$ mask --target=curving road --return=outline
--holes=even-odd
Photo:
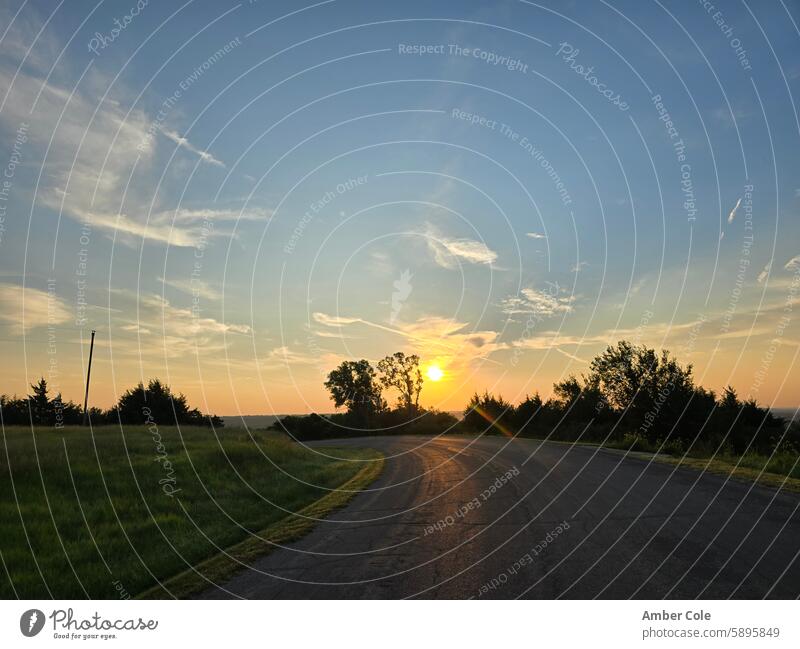
[[[381,477],[343,509],[336,511],[298,542],[263,557],[225,583],[202,593],[201,597],[288,598],[698,598],[797,598],[800,593],[800,495],[772,490],[718,476],[627,457],[623,453],[528,440],[451,436],[430,440],[421,437],[389,436],[335,441],[316,446],[372,446],[387,456]]]

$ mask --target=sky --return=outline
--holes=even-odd
[[[487,389],[515,402],[536,391],[549,396],[553,382],[587,372],[591,358],[621,338],[667,350],[693,366],[697,382],[718,392],[727,384],[767,405],[787,407],[800,404],[798,289],[800,285],[800,122],[796,105],[800,88],[800,7],[790,2],[418,2],[145,2],[56,3],[9,0],[0,10],[0,393],[23,395],[40,375],[67,398],[82,402],[90,331],[96,330],[90,402],[106,408],[137,381],[159,376],[201,409],[225,415],[333,411],[322,381],[339,362],[405,351],[443,369],[444,380],[424,384],[423,406],[461,410],[472,392]]]

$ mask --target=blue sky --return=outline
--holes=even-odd
[[[168,379],[201,405],[222,413],[330,410],[321,377],[345,357],[376,359],[400,348],[444,367],[446,380],[424,390],[426,405],[457,409],[471,390],[496,389],[513,401],[536,389],[548,395],[552,381],[587,370],[587,360],[620,337],[671,349],[694,366],[703,383],[719,391],[727,382],[769,404],[794,405],[800,398],[794,363],[799,341],[792,311],[797,295],[800,128],[796,107],[800,61],[797,8],[787,3],[660,3],[336,2],[303,5],[287,2],[101,3],[5,3],[0,58],[2,158],[14,163],[0,242],[0,344],[5,362],[0,392],[24,392],[27,383],[56,366],[51,379],[69,398],[80,398],[88,329],[98,329],[98,403],[106,405],[131,383],[156,374]]]

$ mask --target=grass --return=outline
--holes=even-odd
[[[784,451],[770,456],[751,452],[742,456],[738,456],[729,452],[715,453],[708,449],[691,449],[687,454],[681,446],[667,444],[662,449],[660,444],[652,444],[640,438],[635,439],[630,435],[621,440],[608,440],[604,443],[577,441],[578,445],[598,447],[629,451],[635,455],[647,454],[647,460],[651,457],[656,461],[732,477],[732,478],[754,482],[766,486],[800,493],[800,463],[796,454]],[[573,442],[559,442],[555,440],[547,441],[572,445]]]
[[[732,478],[754,482],[769,487],[800,493],[800,479],[797,468],[792,469],[789,460],[793,464],[797,457],[791,457],[787,454],[773,457],[770,461],[768,456],[753,454],[744,455],[741,459],[735,456],[721,455],[710,458],[678,457],[660,454],[654,458],[658,461],[732,477]]]
[[[380,473],[383,463],[382,458],[374,462],[366,463],[362,469],[338,491],[332,492],[303,509],[297,515],[281,520],[259,533],[227,549],[221,553],[143,593],[141,599],[160,599],[168,597],[185,598],[205,589],[211,584],[218,584],[254,559],[268,554],[279,545],[300,538],[314,526],[314,519],[319,519],[334,509],[343,505],[352,497],[352,493],[362,489],[373,481]]]
[[[185,573],[200,563],[212,577],[230,573],[232,566],[218,563],[219,548],[232,548],[245,559],[268,549],[269,543],[253,541],[252,535],[261,532],[271,541],[289,540],[307,531],[314,523],[289,512],[318,517],[343,503],[379,473],[382,463],[379,453],[364,449],[326,449],[329,459],[276,436],[222,428],[218,439],[209,428],[160,427],[157,431],[143,427],[107,427],[94,429],[70,428],[37,430],[8,427],[3,432],[3,447],[0,451],[0,598],[116,598],[142,595],[166,579],[182,593],[191,592]]]

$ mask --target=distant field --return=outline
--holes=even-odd
[[[783,418],[789,421],[797,421],[800,417],[800,413],[798,413],[797,408],[771,408],[772,413],[776,416]]]
[[[269,427],[284,415],[226,415],[222,417],[226,427],[245,427],[251,429],[261,429]]]
[[[123,435],[118,427],[95,428],[93,435],[83,428],[44,429],[34,435],[29,428],[6,428],[0,457],[0,598],[112,598],[134,596],[199,562],[236,543],[316,501],[357,474],[367,463],[360,461],[379,457],[375,451],[351,449],[326,450],[340,459],[325,458],[288,441],[255,433],[252,440],[243,429],[220,429],[218,441],[211,429],[162,427],[156,432],[145,427],[127,427]]]
[[[285,415],[225,415],[222,418],[226,426],[237,427],[246,427],[250,429],[259,429],[268,428]],[[449,411],[447,412],[459,420],[463,418],[463,411]],[[326,413],[321,413],[324,417]]]

